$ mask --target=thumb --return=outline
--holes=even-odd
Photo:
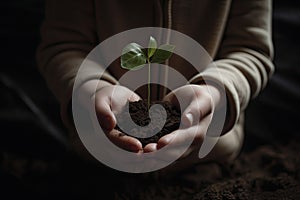
[[[181,119],[183,123],[186,127],[190,127],[199,123],[200,122],[200,118],[204,117],[203,116],[202,112],[202,108],[199,104],[200,102],[196,100],[193,100],[188,106],[183,113],[182,118],[183,119]]]
[[[208,96],[203,96],[200,98],[194,98],[185,110],[182,116],[182,123],[189,127],[197,124],[206,116],[213,112],[212,103],[211,98]]]
[[[141,97],[137,94],[134,92],[132,92],[132,93],[128,99],[128,101],[133,102],[141,100]]]

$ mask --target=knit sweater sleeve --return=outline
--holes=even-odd
[[[272,4],[271,0],[253,0],[249,1],[237,0],[233,0],[221,44],[214,62],[217,68],[208,68],[201,73],[192,78],[191,82],[198,82],[202,80],[209,80],[225,86],[227,98],[228,112],[224,128],[225,132],[231,130],[236,123],[240,114],[246,107],[250,99],[256,96],[265,86],[270,76],[274,72],[274,67],[271,61],[273,56],[273,48],[271,36],[271,12]],[[219,79],[221,74],[222,80]]]
[[[70,104],[75,78],[81,64],[90,51],[98,44],[95,21],[94,0],[46,0],[46,9],[44,22],[41,28],[41,42],[37,52],[37,62],[39,70],[46,81],[49,87],[58,100],[61,106],[61,112],[62,118],[66,126],[70,127],[71,121],[68,119],[67,108]],[[111,75],[105,74],[106,78],[113,81]]]

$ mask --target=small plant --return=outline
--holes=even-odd
[[[148,110],[149,110],[151,95],[150,83],[151,79],[151,63],[162,63],[166,61],[166,60],[170,58],[175,48],[175,46],[174,45],[164,44],[162,45],[157,48],[157,41],[151,35],[150,37],[148,47],[149,48],[144,48],[138,44],[136,43],[131,43],[129,44],[123,49],[121,59],[121,67],[128,70],[137,70],[142,68],[146,64],[148,64]]]

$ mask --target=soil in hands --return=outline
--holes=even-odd
[[[148,105],[147,100],[142,100],[135,102],[129,102],[126,106],[122,113],[120,113],[117,117],[118,124],[120,124],[120,128],[117,124],[116,129],[125,134],[136,135],[137,133],[145,135],[145,136],[154,133],[158,132],[151,137],[145,138],[136,138],[140,140],[143,146],[145,146],[150,143],[157,143],[158,140],[165,135],[170,133],[178,129],[180,125],[181,114],[179,110],[174,106],[170,103],[165,101],[161,101],[151,102],[150,107],[154,104],[159,104],[164,107],[167,114],[167,118],[165,123],[162,129],[160,130],[158,125],[163,119],[162,114],[160,109],[154,109],[154,114],[152,120],[154,120],[148,128],[144,132],[141,132],[141,127],[144,127],[150,124],[150,119],[148,109]],[[128,111],[134,123],[139,126],[133,127],[129,127],[130,133],[126,133],[121,130],[122,124],[128,127],[129,125],[125,123],[129,120],[124,116],[128,115]],[[129,110],[128,108],[129,105]]]

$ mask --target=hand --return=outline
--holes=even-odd
[[[141,99],[137,94],[125,87],[116,85],[106,84],[100,81],[98,88],[95,94],[92,98],[95,98],[95,108],[98,120],[101,126],[106,132],[109,139],[116,145],[126,150],[134,152],[138,152],[142,150],[142,145],[140,141],[132,137],[122,134],[118,131],[113,128],[117,125],[115,114],[120,113],[128,101],[137,101]]]
[[[168,151],[169,156],[167,155],[158,156],[162,158],[167,158],[170,156],[177,156],[180,152],[180,147],[184,148],[187,147],[183,144],[187,141],[193,141],[192,145],[188,149],[180,158],[184,158],[192,154],[201,147],[203,141],[206,133],[211,121],[213,113],[217,105],[219,104],[221,96],[219,91],[216,87],[209,85],[187,85],[179,88],[167,95],[164,100],[168,101],[179,108],[179,103],[177,99],[181,99],[181,104],[183,112],[181,120],[184,126],[182,128],[160,138],[158,142],[149,144],[144,147],[144,152],[154,152],[168,145],[172,147],[170,151]]]

